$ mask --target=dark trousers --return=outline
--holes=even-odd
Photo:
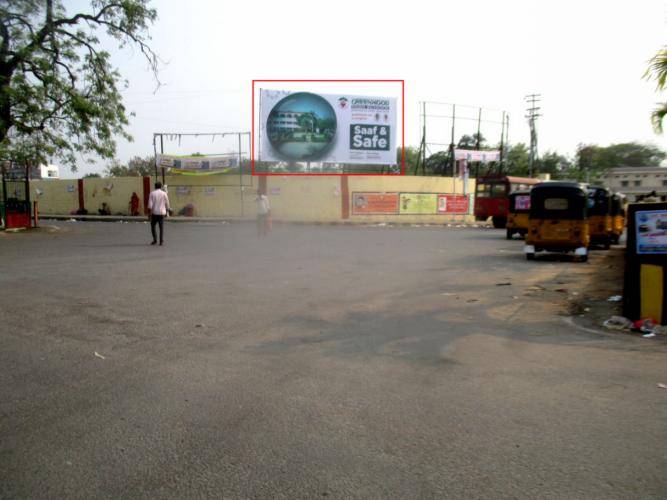
[[[161,244],[163,242],[164,222],[163,224],[164,219],[164,215],[159,215],[151,214],[151,230],[153,239],[153,243],[157,241],[156,224],[159,225],[159,234],[160,238],[159,240]]]

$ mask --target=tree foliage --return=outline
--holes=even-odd
[[[459,149],[474,150],[482,150],[487,149],[487,142],[485,137],[482,134],[474,133],[472,135],[464,134],[459,140],[456,147]]]
[[[158,58],[148,44],[148,27],[156,18],[156,11],[148,6],[148,0],[91,0],[90,12],[68,14],[61,0],[0,0],[0,156],[20,162],[36,164],[54,157],[76,170],[76,160],[79,155],[96,154],[103,158],[112,158],[115,152],[117,135],[132,140],[125,130],[128,123],[128,115],[118,88],[123,84],[119,73],[110,63],[110,54],[104,50],[99,36],[106,36],[122,47],[129,45],[139,48],[157,79]]]
[[[152,176],[155,172],[155,156],[150,156],[143,158],[135,155],[126,165],[115,159],[111,163],[105,170],[105,174],[112,177],[143,176]]]
[[[656,81],[656,91],[664,91],[667,87],[667,47],[663,47],[649,62],[649,66],[645,74],[647,79]],[[663,120],[667,113],[667,101],[658,105],[651,115],[653,126],[657,133],[663,133]]]

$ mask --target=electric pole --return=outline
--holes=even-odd
[[[535,163],[537,159],[537,134],[535,122],[537,118],[542,115],[538,112],[541,108],[536,105],[539,104],[541,98],[541,94],[529,94],[524,98],[528,107],[526,117],[528,121],[530,129],[530,139],[529,162],[529,177],[532,177],[535,170]]]

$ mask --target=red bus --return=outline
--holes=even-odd
[[[506,224],[509,202],[509,194],[516,190],[527,190],[533,185],[542,181],[540,179],[508,176],[499,176],[486,176],[478,178],[476,184],[474,214],[477,220],[485,220],[491,216],[494,228],[504,228]]]

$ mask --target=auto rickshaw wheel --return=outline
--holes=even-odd
[[[494,228],[505,228],[507,222],[506,218],[497,216],[493,216],[492,219],[492,223]]]
[[[535,260],[535,254],[533,253],[526,253],[526,259],[529,260]]]
[[[604,250],[609,250],[611,245],[611,243],[610,238],[609,238],[605,240],[603,246]]]
[[[509,240],[511,240],[513,235],[513,231],[509,229],[507,229],[506,235],[506,239]]]
[[[579,257],[579,261],[583,263],[587,262],[588,258],[588,255],[584,255]]]

